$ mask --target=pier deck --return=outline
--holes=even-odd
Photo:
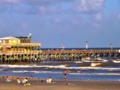
[[[83,49],[82,50],[76,49],[78,50],[74,49],[65,50],[63,49],[47,49],[45,50],[34,50],[30,52],[30,51],[23,52],[19,51],[15,51],[14,53],[14,51],[11,53],[8,52],[4,53],[1,52],[0,55],[0,61],[1,63],[8,62],[22,62],[20,61],[24,62],[39,61],[47,60],[56,61],[72,61],[70,60],[77,61],[75,60],[79,61],[84,60],[82,59],[87,60],[97,60],[97,59],[99,60],[100,58],[109,60],[113,59],[116,60],[120,59],[120,50],[118,49],[98,49],[100,50],[96,49],[87,49],[89,50]]]

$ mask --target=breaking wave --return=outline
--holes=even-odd
[[[93,75],[98,76],[96,75],[107,76],[120,76],[120,73],[71,73],[69,74],[80,75]]]
[[[25,70],[17,71],[19,70],[15,71],[11,71],[14,73],[34,73],[38,74],[43,73],[48,73],[57,74],[61,74],[63,72],[59,72],[47,71],[33,71]]]
[[[19,70],[15,71],[11,71],[14,73],[29,73],[42,74],[62,74],[64,72],[58,71],[35,71],[23,70],[17,71]],[[106,75],[111,76],[120,76],[120,73],[84,73],[78,72],[80,73],[69,73],[67,74],[76,75],[101,75],[102,76],[103,75],[108,76]]]
[[[114,71],[118,70],[116,71],[120,70],[120,67],[68,67],[65,65],[0,65],[0,68],[46,68],[57,69],[62,69],[75,70],[103,70]],[[2,69],[0,69],[1,72]]]
[[[0,67],[13,68],[65,68],[67,66],[63,65],[54,65],[56,66],[50,65],[0,65]]]

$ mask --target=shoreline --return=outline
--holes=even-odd
[[[82,82],[80,81],[85,82],[120,82],[120,80],[116,80],[118,81],[114,80],[113,81],[111,80],[84,80],[80,79],[82,80],[78,79],[68,79],[66,78],[67,79],[63,78],[56,79],[58,78],[51,78],[55,81],[61,82],[65,81],[70,82]],[[18,78],[22,79],[27,78],[31,81],[39,81],[44,80],[45,82],[47,78],[41,78],[29,76],[10,76],[6,75],[6,76],[0,76],[0,79],[6,80],[7,77],[9,77],[11,81],[12,80],[16,80]],[[49,78],[49,77],[48,76],[48,78]]]
[[[55,81],[55,83],[46,83],[46,81],[42,82],[41,83],[40,79],[27,77],[29,81],[31,84],[30,86],[18,85],[16,81],[16,79],[17,77],[21,78],[25,78],[26,77],[21,77],[17,76],[12,77],[12,81],[10,82],[6,82],[4,75],[3,77],[0,77],[0,90],[34,90],[32,89],[41,90],[39,89],[44,90],[63,90],[61,89],[70,90],[84,90],[82,89],[87,90],[119,90],[120,88],[120,82],[116,81],[64,81],[66,80],[62,81],[64,80],[59,81]],[[11,77],[10,75],[9,77]]]

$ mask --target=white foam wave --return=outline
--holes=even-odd
[[[119,68],[117,67],[113,68],[109,67],[66,67],[66,69],[76,69],[80,70],[78,69],[83,70],[106,70],[111,71],[120,70],[120,66]]]
[[[120,76],[120,73],[71,73],[69,74],[78,75],[95,75],[98,76],[96,75],[107,76]]]
[[[5,69],[0,69],[0,71],[3,71]]]
[[[22,70],[18,71],[12,71],[12,73],[29,73],[42,74],[62,74],[64,72],[58,71],[33,71],[25,70]],[[105,76],[120,76],[120,73],[69,73],[67,74],[74,75],[95,75],[98,76],[96,75]]]
[[[11,71],[14,73],[33,73],[38,74],[42,73],[55,74],[61,74],[63,72],[59,72],[47,71],[32,71],[24,70],[18,71],[19,70],[15,71]]]
[[[46,68],[65,68],[67,66],[63,65],[55,65],[57,66],[49,65],[0,65],[0,67],[15,68],[43,68],[41,67]]]
[[[8,68],[2,67],[4,68],[0,68],[0,71],[2,71]]]
[[[60,69],[64,69],[75,70],[73,69],[78,70],[106,70],[111,71],[120,70],[120,66],[119,68],[117,67],[112,68],[110,67],[67,67],[64,65],[0,65],[0,67],[7,68],[50,68],[57,69],[55,68]]]

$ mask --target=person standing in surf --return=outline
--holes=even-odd
[[[63,73],[64,75],[64,79],[68,78],[67,77],[67,71],[65,69]]]

